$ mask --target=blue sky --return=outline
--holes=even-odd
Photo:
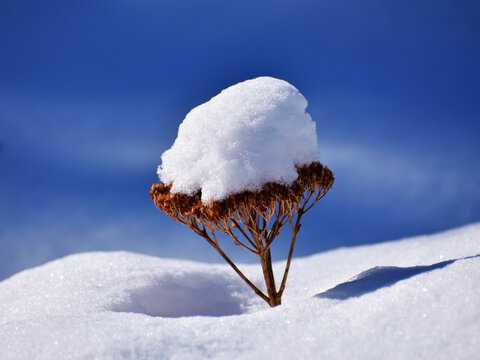
[[[257,76],[267,75],[287,80],[301,91],[309,102],[308,112],[317,123],[320,159],[336,173],[335,187],[306,218],[296,249],[297,257],[342,246],[365,244],[438,231],[480,220],[480,135],[479,4],[473,1],[188,1],[43,1],[4,0],[0,4],[0,176],[0,279],[20,270],[72,252],[98,250],[127,250],[162,256],[221,262],[205,242],[154,209],[148,194],[161,154],[173,144],[179,124],[190,109],[206,101],[226,87]],[[284,258],[289,239],[279,239],[273,256]],[[232,255],[243,261],[255,260],[240,250],[227,246]]]

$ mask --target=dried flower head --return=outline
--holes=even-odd
[[[301,217],[309,210],[324,196],[333,185],[334,179],[332,172],[317,161],[307,165],[297,168],[298,177],[291,185],[285,185],[274,183],[266,183],[259,192],[246,191],[232,195],[220,201],[212,201],[208,204],[202,203],[200,191],[193,195],[188,195],[171,192],[171,185],[156,183],[151,186],[150,194],[157,208],[175,220],[189,227],[196,233],[206,239],[256,293],[272,306],[280,304],[282,294],[284,290],[297,234],[301,226],[300,221]],[[221,249],[216,236],[217,231],[228,235],[233,239],[235,244],[240,246],[258,256],[262,265],[268,295],[266,295],[250,282]],[[271,263],[270,247],[274,240],[280,233],[280,229],[289,222],[292,233],[292,239],[286,266],[280,287],[277,292]]]

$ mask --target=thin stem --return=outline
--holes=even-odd
[[[285,288],[291,262],[295,244],[297,235],[300,228],[301,227],[300,220],[303,215],[303,210],[299,210],[295,226],[294,227],[290,221],[290,223],[292,230],[292,238],[288,256],[286,266],[284,272],[284,273],[281,284],[278,292],[280,297],[282,296]]]
[[[234,240],[234,244],[240,246],[245,249],[253,253],[254,254],[258,254],[258,252],[250,248],[246,245],[244,244],[240,241],[232,234],[230,235]]]
[[[254,243],[250,238],[242,229],[240,225],[235,219],[231,218],[232,222],[234,223],[236,227],[240,232],[248,241],[256,250],[256,245]]]
[[[238,268],[222,250],[220,247],[215,244],[205,231],[205,233],[201,235],[202,237],[206,239],[209,244],[213,246],[222,257],[233,269],[244,281],[253,291],[265,301],[270,304],[270,299],[251,282]]]

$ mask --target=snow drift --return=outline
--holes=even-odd
[[[2,359],[149,359],[255,359],[259,358],[292,359],[399,359],[414,358],[437,359],[474,359],[480,352],[480,223],[470,226],[431,236],[422,236],[383,244],[336,250],[294,260],[290,281],[281,306],[271,309],[246,286],[227,266],[158,258],[124,252],[77,254],[19,273],[0,283],[0,346]],[[262,276],[256,265],[240,265],[249,276],[260,284]]]

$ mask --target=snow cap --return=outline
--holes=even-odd
[[[229,87],[205,103],[198,106],[189,112],[179,127],[178,135],[172,147],[163,153],[161,158],[162,162],[157,171],[161,182],[167,185],[172,184],[171,192],[192,195],[201,190],[202,202],[206,204],[213,200],[222,200],[230,195],[246,191],[259,191],[265,183],[274,182],[289,186],[298,176],[295,166],[310,164],[318,159],[316,127],[309,114],[305,112],[307,101],[299,91],[286,81],[270,77],[258,77]]]

